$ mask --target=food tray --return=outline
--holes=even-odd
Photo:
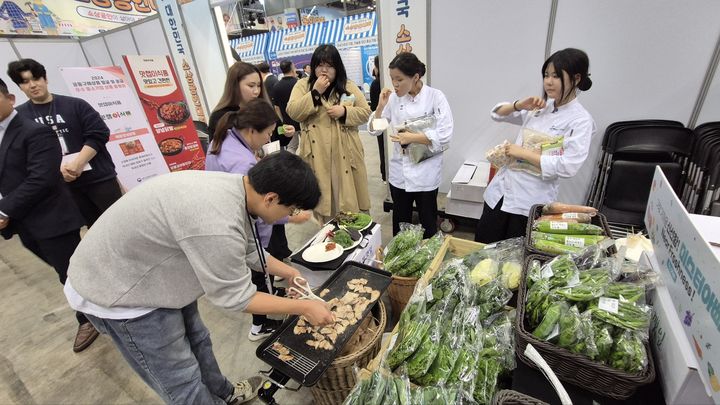
[[[534,363],[523,354],[528,343],[532,344],[547,362],[560,380],[565,381],[602,396],[622,400],[632,396],[638,387],[651,383],[656,378],[652,353],[647,341],[645,346],[648,357],[648,364],[644,372],[639,374],[631,374],[594,361],[583,355],[575,353],[535,337],[526,329],[525,314],[525,304],[527,293],[527,282],[528,270],[532,261],[539,260],[542,264],[550,259],[546,256],[538,255],[531,255],[526,258],[518,292],[518,300],[516,322],[516,353],[522,362],[531,367],[537,369]]]
[[[345,345],[377,302],[367,307],[357,323],[348,326],[345,332],[337,338],[333,350],[314,349],[304,342],[310,338],[309,334],[294,335],[293,330],[300,316],[291,316],[282,324],[280,328],[259,345],[255,355],[279,372],[305,386],[313,386],[320,377],[342,351]],[[345,262],[317,291],[321,291],[326,288],[330,290],[324,299],[328,300],[341,297],[348,291],[347,282],[353,279],[364,278],[368,280],[367,286],[377,290],[382,294],[390,284],[391,273],[355,262]],[[286,363],[278,358],[279,353],[271,347],[276,341],[287,347],[295,358]]]
[[[531,255],[531,254],[544,256],[545,258],[549,258],[557,256],[557,254],[550,253],[539,250],[533,247],[532,242],[533,222],[542,215],[542,209],[545,204],[537,204],[532,206],[529,212],[529,216],[526,231],[526,235],[524,244],[525,246],[525,256]],[[605,216],[598,212],[591,220],[591,224],[599,226],[604,229],[604,236],[612,239],[612,232]],[[608,252],[613,256],[617,251],[614,245],[612,245],[608,248]]]
[[[290,256],[291,262],[296,263],[305,267],[312,271],[331,271],[337,269],[347,258],[351,254],[358,248],[364,248],[367,243],[368,235],[370,235],[376,224],[375,222],[371,222],[371,224],[365,229],[360,232],[363,238],[355,248],[345,250],[341,256],[333,260],[327,262],[315,263],[308,262],[303,259],[302,255],[306,249],[310,247],[310,244],[304,247],[298,252]],[[334,220],[328,223],[335,223]]]

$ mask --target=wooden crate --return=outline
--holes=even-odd
[[[415,289],[425,289],[430,281],[440,269],[444,260],[448,254],[454,256],[459,257],[464,256],[477,250],[484,248],[485,244],[449,236],[445,240],[426,272],[418,281]],[[379,353],[367,366],[367,371],[371,372],[379,368],[381,359],[384,357],[390,343],[398,332],[399,324],[396,324],[390,336],[386,341],[382,343]],[[370,373],[360,373],[360,375],[368,376]]]

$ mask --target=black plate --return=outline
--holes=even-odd
[[[173,101],[169,102],[166,102],[160,105],[157,109],[157,115],[160,120],[168,124],[173,125],[178,125],[186,121],[190,116],[190,112],[186,103],[181,101]],[[181,118],[177,119],[172,119],[165,117],[161,114],[161,108],[167,105],[174,105],[178,106],[182,109],[182,113]]]
[[[312,338],[310,334],[294,335],[293,330],[299,318],[294,316],[287,319],[280,328],[258,346],[255,356],[290,378],[305,386],[313,386],[334,360],[343,350],[345,345],[377,302],[368,306],[357,323],[349,326],[343,334],[338,337],[332,350],[315,349],[307,345],[305,341]],[[331,291],[323,298],[329,300],[336,297],[341,297],[348,291],[347,282],[353,279],[364,278],[368,280],[368,286],[383,293],[388,287],[391,281],[391,273],[356,262],[345,262],[325,283],[317,289],[318,293],[327,287]],[[272,346],[275,342],[279,342],[288,348],[295,358],[288,362],[281,361]]]
[[[170,137],[172,138],[167,138],[159,142],[158,145],[161,151],[161,154],[167,156],[171,156],[176,155],[182,152],[184,148],[184,141],[180,138],[174,137]],[[174,149],[167,152],[162,151],[162,144],[167,141],[169,141],[172,140],[180,141],[180,148]]]

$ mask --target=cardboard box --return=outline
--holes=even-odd
[[[674,311],[698,365],[698,372],[708,392],[716,403],[720,403],[720,271],[720,264],[716,249],[707,243],[720,235],[720,218],[712,217],[699,217],[688,214],[661,170],[657,166],[652,183],[645,218],[646,229],[653,243],[654,252],[663,283],[667,287],[672,303],[669,307]]]
[[[445,209],[445,213],[447,214],[470,218],[478,219],[481,217],[484,204],[483,202],[477,202],[454,199],[454,192],[451,190],[447,195],[447,200]]]
[[[450,191],[453,195],[453,199],[474,202],[483,202],[483,198],[484,192],[489,182],[490,170],[490,164],[487,162],[478,162],[466,161],[457,172],[451,183]]]
[[[654,310],[651,322],[651,342],[655,356],[658,378],[660,378],[664,396],[667,404],[713,404],[713,400],[705,386],[699,372],[699,364],[693,353],[693,348],[687,339],[681,322],[676,313],[670,293],[667,287],[663,285],[659,285],[648,294],[648,303],[653,305]],[[657,263],[654,259],[643,254],[641,261],[649,261],[655,270],[659,271]]]

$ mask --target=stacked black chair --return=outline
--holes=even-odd
[[[613,123],[607,128],[603,144],[603,152],[599,159],[598,172],[594,181],[588,204],[596,207],[606,216],[615,237],[625,236],[628,231],[640,231],[644,229],[644,216],[652,180],[656,166],[660,166],[676,192],[680,195],[689,166],[693,143],[693,132],[674,121],[654,120]]]
[[[713,205],[720,197],[718,179],[720,168],[720,122],[710,122],[698,126],[694,129],[695,137],[695,142],[689,168],[689,172],[683,189],[682,200],[689,212],[707,215],[717,215],[717,209],[713,212]]]

